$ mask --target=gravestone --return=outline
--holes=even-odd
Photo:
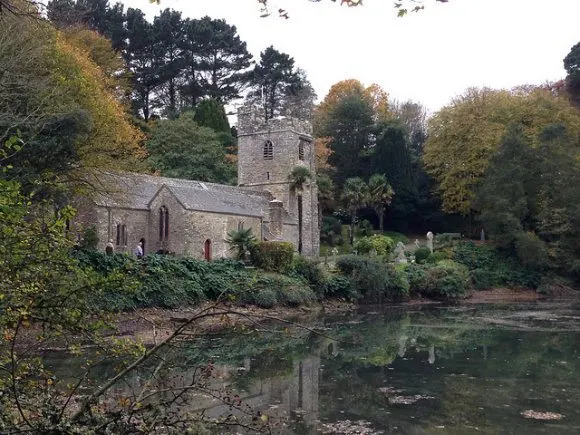
[[[415,239],[414,244],[417,249],[420,248],[420,243],[418,239]]]
[[[401,242],[399,241],[396,246],[395,251],[396,256],[397,254],[395,261],[398,263],[407,263],[407,259],[405,255],[405,245]]]
[[[433,252],[433,234],[430,230],[426,235],[427,239],[427,246],[432,254]]]

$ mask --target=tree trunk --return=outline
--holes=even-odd
[[[379,228],[381,233],[383,232],[384,228],[384,211],[381,211],[379,214]]]

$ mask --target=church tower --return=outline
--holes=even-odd
[[[253,106],[243,106],[238,111],[238,182],[240,187],[249,187],[268,191],[281,202],[294,221],[293,229],[285,229],[285,239],[293,242],[300,253],[310,256],[317,256],[319,252],[318,195],[316,184],[315,156],[311,125],[309,121],[288,117],[273,118],[265,122],[261,111]],[[290,176],[295,167],[306,167],[311,175],[301,189],[291,185]]]

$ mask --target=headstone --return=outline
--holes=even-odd
[[[331,250],[331,254],[334,256],[338,255],[339,252],[337,248],[335,247]]]
[[[377,252],[376,249],[372,248],[374,249],[371,249],[370,253],[369,253],[371,257],[375,257],[377,256]]]
[[[429,249],[432,254],[433,252],[433,239],[434,237],[432,232],[430,231],[429,231],[426,236],[427,238],[427,246]]]
[[[416,248],[418,248],[416,249],[420,248],[420,243],[418,239],[415,239],[414,243]]]
[[[399,241],[396,246],[395,251],[395,253],[397,256],[395,260],[398,263],[407,263],[407,260],[405,254],[405,245],[401,242]]]
[[[481,242],[485,242],[485,232],[483,228],[482,227],[480,234],[480,240]]]

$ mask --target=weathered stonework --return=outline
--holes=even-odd
[[[131,253],[140,241],[144,242],[145,255],[161,251],[207,259],[231,256],[230,246],[225,242],[228,233],[234,230],[251,228],[254,235],[261,240],[282,240],[290,242],[305,255],[317,256],[319,250],[318,206],[314,157],[310,124],[306,121],[287,118],[270,120],[265,124],[254,109],[246,107],[240,110],[238,117],[238,165],[239,187],[137,174],[98,174],[92,182],[100,187],[100,191],[91,201],[81,200],[76,203],[78,214],[74,225],[79,232],[94,224],[102,251],[109,240],[113,240],[115,251]],[[299,192],[292,191],[288,177],[295,166],[306,166],[312,177]],[[266,140],[271,142],[271,154],[264,155]],[[299,217],[299,201],[302,201],[302,213]],[[119,227],[123,232],[119,238]]]
[[[256,108],[245,106],[238,111],[238,182],[240,186],[255,189],[262,189],[272,194],[274,198],[281,201],[288,213],[298,225],[299,217],[298,196],[302,196],[301,243],[297,228],[294,234],[285,234],[284,238],[293,242],[297,248],[301,245],[301,250],[304,255],[317,256],[319,251],[318,200],[314,151],[311,125],[308,121],[291,118],[282,118],[272,119],[265,122]],[[289,176],[294,167],[303,166],[309,169],[311,176],[301,192],[293,192],[290,185]],[[271,144],[271,156],[266,151],[266,143]]]

